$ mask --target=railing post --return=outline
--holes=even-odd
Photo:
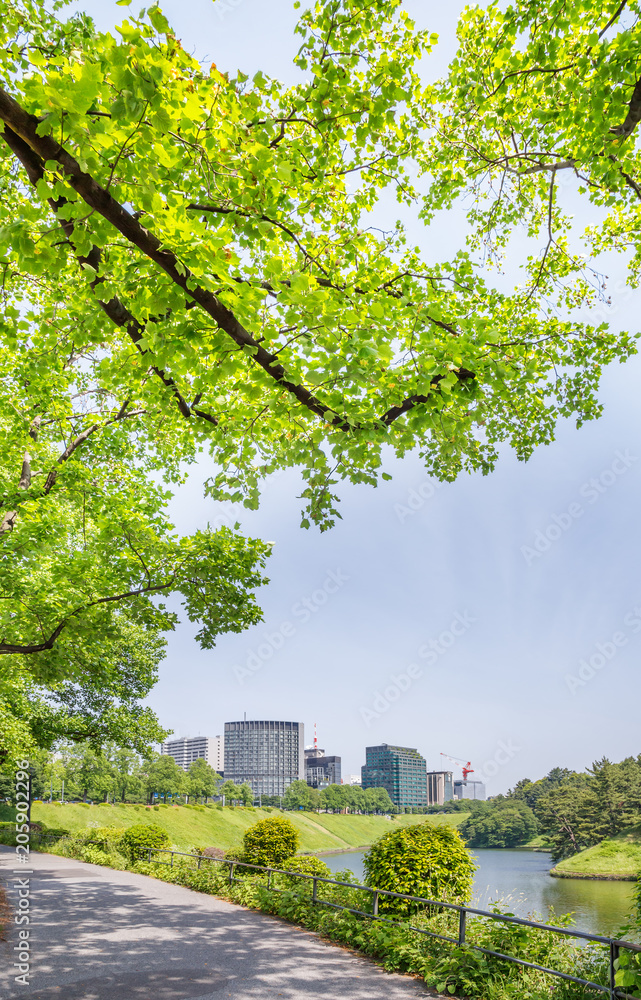
[[[314,876],[312,882],[313,880],[313,889],[312,900],[315,904],[317,901],[317,877]]]
[[[151,863],[152,857],[152,849],[150,848],[149,847],[148,858],[149,863]]]
[[[174,853],[172,850],[170,853],[171,860],[170,863],[170,867],[173,867],[174,857]]]
[[[616,1000],[616,989],[615,976],[616,972],[615,967],[615,962],[619,956],[619,948],[613,940],[610,943],[609,970],[610,976],[610,995],[612,1000]]]
[[[376,916],[378,915],[379,901],[379,892],[375,890],[373,898],[373,915]]]
[[[198,860],[197,869],[200,870],[201,866],[202,856],[200,855],[198,855]]]
[[[466,915],[467,911],[465,909],[461,909],[459,913],[459,923],[458,942],[459,946],[465,944],[466,938]]]
[[[268,867],[268,875],[267,888],[271,890],[271,885],[272,869]]]
[[[229,883],[232,884],[234,879],[233,878],[233,874],[235,863],[231,861],[229,871]]]

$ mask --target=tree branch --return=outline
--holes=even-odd
[[[22,164],[33,186],[36,187],[38,181],[45,178],[44,164],[38,154],[6,124],[2,138]],[[148,352],[139,346],[143,336],[144,328],[116,296],[106,302],[97,295],[99,305],[115,325],[124,328],[132,341],[143,356]],[[191,415],[191,411],[173,379],[157,366],[151,365],[151,369],[174,395],[181,414],[188,419]],[[76,256],[80,266],[89,265],[97,275],[89,285],[95,292],[105,280],[98,274],[101,263],[101,251],[95,245],[86,256]],[[48,199],[49,204],[66,236],[70,241],[74,231],[74,221],[58,218],[58,212],[67,203],[63,197],[56,200]]]
[[[626,138],[630,136],[641,119],[641,78],[636,81],[629,105],[628,112],[625,119],[622,124],[610,128],[608,133],[622,138]]]
[[[0,118],[44,161],[55,161],[62,167],[67,181],[91,209],[97,212],[125,238],[166,273],[176,285],[201,306],[223,331],[257,363],[269,376],[290,393],[305,407],[335,426],[346,431],[351,429],[349,422],[330,407],[323,404],[306,388],[287,379],[284,368],[271,353],[265,350],[213,293],[199,285],[191,271],[181,263],[173,252],[165,247],[156,235],[144,227],[107,191],[88,174],[83,171],[75,158],[50,136],[39,136],[37,130],[40,123],[38,119],[24,110],[4,89],[0,87]]]
[[[175,577],[163,584],[151,585],[128,592],[97,599],[82,606],[73,611],[59,623],[46,640],[40,643],[24,644],[16,644],[0,642],[0,655],[20,654],[27,655],[46,651],[51,649],[62,632],[72,619],[93,607],[112,602],[125,600],[129,598],[164,590],[173,585],[175,581]]]
[[[39,119],[24,110],[4,89],[0,88],[0,119],[19,137],[43,161],[55,161],[61,166],[67,181],[91,209],[97,212],[127,240],[164,271],[185,294],[196,302],[234,342],[280,386],[293,396],[304,407],[324,420],[331,426],[348,433],[359,427],[320,400],[306,388],[289,380],[283,367],[276,356],[265,349],[242,325],[231,311],[213,293],[200,285],[193,274],[155,234],[143,226],[106,190],[81,168],[77,160],[49,135],[38,136]],[[375,422],[388,423],[428,397],[416,396],[393,408]],[[436,386],[442,377],[437,376],[431,383]],[[117,299],[118,310],[127,311]],[[462,379],[474,377],[472,373],[466,373]],[[396,416],[389,418],[388,414],[397,412]],[[130,322],[128,312],[125,322]]]

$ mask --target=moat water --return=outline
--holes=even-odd
[[[485,910],[494,901],[503,901],[516,916],[527,917],[536,913],[534,918],[555,923],[549,916],[552,909],[556,915],[572,912],[578,928],[584,931],[611,936],[627,921],[632,905],[633,883],[553,878],[549,874],[552,863],[549,853],[515,849],[474,849],[473,853],[479,866],[475,879],[473,905]],[[322,857],[332,872],[348,869],[361,880],[364,876],[363,865],[364,850]]]

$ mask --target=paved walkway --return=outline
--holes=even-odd
[[[32,976],[29,987],[14,983],[13,948],[17,940],[17,929],[10,930],[6,941],[0,941],[0,999],[9,1000],[20,997],[37,1000],[131,1000],[255,1000],[282,996],[286,1000],[411,1000],[437,996],[416,979],[386,973],[366,959],[321,941],[316,935],[260,913],[197,892],[132,873],[121,872],[45,854],[31,855],[31,918]],[[0,848],[0,874],[12,903],[17,899],[10,880],[15,864],[15,852]]]

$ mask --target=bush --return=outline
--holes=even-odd
[[[170,842],[168,834],[161,826],[153,824],[137,824],[126,830],[120,839],[119,845],[120,849],[132,862],[139,859],[142,851],[151,848],[161,848],[167,846]]]
[[[221,848],[210,846],[212,847],[207,847],[201,852],[203,857],[209,857],[217,859],[225,859],[225,851]]]
[[[365,883],[371,887],[453,903],[465,902],[469,899],[476,867],[458,832],[452,828],[424,823],[419,825],[391,831],[373,845],[364,857]],[[406,901],[382,896],[378,909],[408,914],[413,905]]]
[[[311,856],[296,856],[286,859],[281,867],[288,872],[297,872],[303,875],[315,875],[330,878],[331,872],[327,865],[317,857]],[[278,880],[285,888],[306,891],[311,893],[313,889],[312,879],[298,877],[288,874],[278,876]]]
[[[271,867],[282,867],[284,861],[296,854],[299,843],[299,836],[296,827],[287,819],[283,817],[270,817],[256,823],[246,831],[243,841],[244,847],[244,860],[251,863]]]
[[[100,849],[99,847],[88,845],[80,850],[79,854],[81,859],[88,863],[105,866],[118,870],[123,870],[127,868],[127,859],[119,853],[114,851],[107,852]]]

